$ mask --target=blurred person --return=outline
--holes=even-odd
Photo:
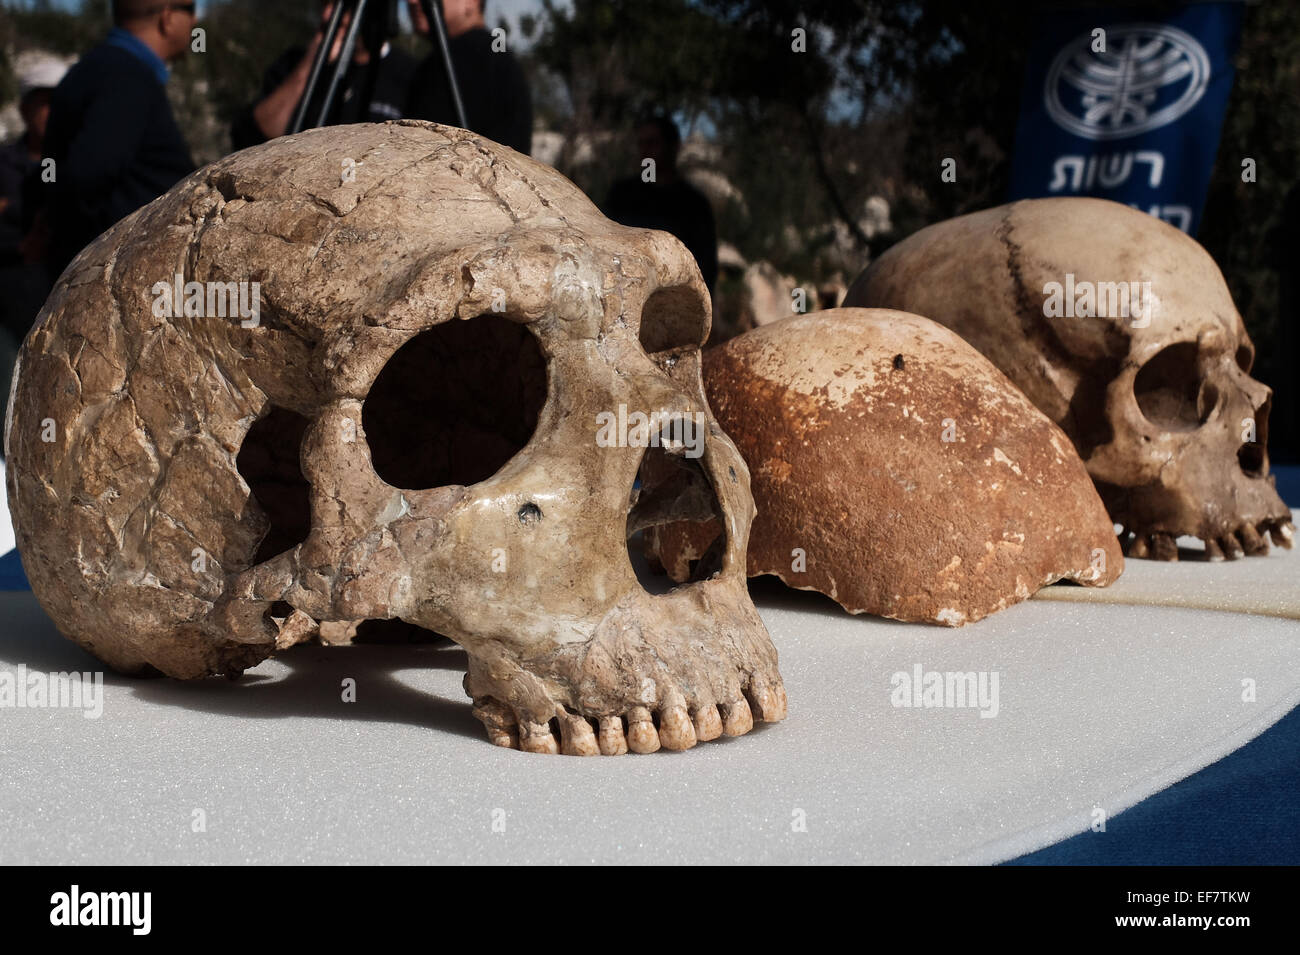
[[[530,153],[533,121],[531,98],[525,75],[517,60],[507,49],[493,50],[494,38],[485,25],[484,0],[442,0],[451,57],[469,129],[524,154]],[[455,110],[441,52],[436,48],[419,64],[410,91],[408,116],[454,126],[461,125]],[[414,31],[428,38],[432,30],[418,0],[407,0],[408,11]]]
[[[24,263],[21,250],[23,237],[30,223],[25,215],[24,194],[30,190],[39,172],[49,112],[50,95],[66,73],[66,65],[53,58],[43,58],[19,70],[19,111],[24,124],[24,132],[12,142],[0,148],[0,421],[6,412],[10,381],[15,367],[18,349],[45,297],[46,277],[42,265]]]
[[[24,216],[24,191],[32,187],[26,181],[39,172],[43,151],[52,93],[67,72],[67,67],[57,59],[45,57],[20,70],[18,79],[20,88],[19,109],[24,125],[24,132],[11,142],[0,148],[0,265],[10,265],[22,261],[18,246],[31,223]]]
[[[377,59],[372,56],[361,30],[358,35],[351,63],[343,77],[325,126],[362,122],[380,122],[404,117],[410,83],[416,67],[415,61],[385,39]],[[325,2],[322,7],[319,26],[309,44],[288,49],[266,70],[258,99],[235,117],[231,129],[232,145],[237,150],[260,144],[285,133],[306,90],[312,66],[323,42],[326,26],[333,13],[334,2]],[[327,65],[322,69],[316,90],[305,114],[305,126],[309,128],[316,125],[351,19],[349,11],[344,13]]]
[[[717,236],[712,208],[707,198],[679,174],[677,162],[681,142],[680,133],[672,119],[662,114],[652,114],[643,120],[636,129],[638,151],[643,163],[647,159],[655,161],[652,167],[643,166],[642,173],[615,181],[602,210],[607,217],[624,225],[667,231],[679,239],[693,255],[710,292],[714,291],[718,270]]]
[[[52,94],[44,154],[55,161],[54,180],[39,191],[47,194],[42,225],[48,229],[50,276],[55,277],[79,251],[113,224],[162,194],[196,168],[175,120],[164,88],[169,76],[168,62],[181,58],[189,50],[196,19],[196,4],[161,0],[112,0],[114,27],[102,43],[81,57]]]
[[[7,399],[9,379],[18,347],[43,303],[48,287],[48,279],[43,263],[25,261],[23,239],[31,224],[30,203],[24,199],[40,187],[39,172],[49,112],[50,95],[68,70],[64,64],[54,58],[44,58],[19,71],[20,93],[19,109],[25,126],[23,134],[0,150],[0,390],[0,415]]]

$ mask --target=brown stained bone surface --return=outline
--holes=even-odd
[[[677,749],[784,717],[785,699],[774,649],[745,589],[744,560],[753,507],[745,464],[709,413],[701,387],[699,347],[709,330],[709,297],[689,252],[669,235],[611,224],[572,184],[550,168],[462,130],[403,121],[311,131],[239,153],[201,170],[97,240],[66,270],[23,348],[6,432],[9,494],[23,560],[37,598],[65,634],[119,670],[190,678],[238,672],[301,640],[345,642],[370,622],[398,620],[454,638],[469,654],[466,689],[493,742],[530,751],[586,754]],[[709,573],[659,596],[642,587],[628,558],[627,529],[655,524],[633,505],[658,498],[663,518],[702,510],[727,524],[728,534]],[[598,444],[597,414],[620,409],[700,415],[702,452],[688,458],[684,444]],[[251,328],[205,300],[166,318],[167,289],[178,273],[186,283],[260,283],[258,324]],[[649,474],[657,468],[693,474],[691,506],[676,508]]]
[[[1267,441],[1271,389],[1249,376],[1255,351],[1214,260],[1194,239],[1154,217],[1115,202],[1088,198],[1056,198],[1023,201],[945,221],[920,231],[889,250],[856,279],[845,305],[902,309],[923,314],[953,329],[995,363],[1073,440],[1114,520],[1124,526],[1125,548],[1131,556],[1176,560],[1178,535],[1200,536],[1210,560],[1268,553],[1268,538],[1289,549],[1295,528],[1268,472]],[[1053,282],[1060,288],[1060,308],[1050,304]],[[1073,309],[1065,309],[1066,289],[1073,290]]]
[[[793,587],[824,592],[850,611],[957,626],[1012,605],[1060,578],[1102,587],[1120,576],[1124,562],[1110,521],[1069,439],[980,354],[948,330],[920,316],[881,309],[835,309],[787,319],[747,333],[705,353],[705,377],[709,400],[720,423],[749,462],[758,512],[749,546],[749,575],[774,574]],[[682,577],[717,527],[696,522],[658,527],[653,543],[668,573]]]

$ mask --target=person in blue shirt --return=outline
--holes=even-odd
[[[164,89],[169,73],[167,63],[184,55],[190,48],[196,16],[196,4],[158,0],[113,0],[114,28],[100,45],[88,52],[71,69],[53,93],[45,143],[45,158],[55,160],[53,181],[47,184],[44,225],[48,231],[50,276],[54,278],[80,250],[115,223],[163,193],[196,168],[175,120]]]

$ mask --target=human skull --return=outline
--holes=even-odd
[[[311,131],[236,154],[201,170],[99,238],[64,273],[22,350],[5,432],[9,496],[22,556],[36,596],[62,632],[118,669],[190,678],[240,671],[327,628],[397,618],[457,640],[470,657],[465,686],[493,742],[530,751],[584,754],[681,749],[785,715],[776,653],[745,589],[745,551],[753,510],[745,464],[709,413],[700,382],[700,345],[709,332],[709,295],[687,250],[668,234],[614,225],[555,170],[462,130],[406,121]],[[628,557],[627,534],[696,507],[724,522],[727,540],[692,583],[656,596],[640,584]],[[598,442],[598,415],[658,411],[676,432]],[[249,290],[239,314],[223,295]],[[681,432],[698,422],[695,457]]]
[[[1266,447],[1271,390],[1248,375],[1255,351],[1213,258],[1189,236],[1149,215],[1112,201],[1087,198],[1053,198],[1022,201],[942,222],[922,230],[890,249],[855,280],[844,305],[906,309],[946,324],[989,358],[1073,439],[1113,519],[1122,525],[1127,554],[1176,560],[1178,535],[1200,536],[1210,560],[1267,553],[1266,533],[1279,545],[1290,548],[1294,529],[1269,473]]]

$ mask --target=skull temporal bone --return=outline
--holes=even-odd
[[[536,751],[588,753],[679,748],[785,715],[775,652],[744,588],[745,546],[753,510],[744,463],[708,413],[699,378],[699,345],[708,331],[708,297],[689,253],[669,235],[615,226],[557,172],[463,131],[405,121],[309,132],[237,154],[201,171],[100,238],[66,272],[24,349],[7,435],[10,498],[33,589],[62,631],[121,670],[153,668],[180,678],[243,670],[324,622],[397,617],[457,639],[471,658],[466,687],[494,742]],[[482,324],[515,324],[514,348],[535,342],[545,374],[536,428],[527,444],[486,480],[419,488],[393,486],[377,473],[366,428],[367,396],[392,355],[443,323]],[[620,405],[704,415],[709,429],[700,463],[729,531],[718,574],[657,597],[640,587],[627,557],[629,493],[642,462],[641,448],[595,446],[595,413]],[[235,465],[248,429],[277,407],[306,418],[300,458],[310,495],[311,533],[292,550],[255,562],[268,522]],[[225,317],[158,319],[145,292],[174,271],[193,281],[261,281],[261,326],[247,329]],[[37,423],[48,416],[60,422],[60,442],[41,443]],[[268,612],[282,602],[293,608],[282,633]],[[195,550],[211,556],[204,573],[191,570]],[[359,175],[339,181],[341,161],[352,160]]]
[[[1113,519],[1124,526],[1127,554],[1177,560],[1177,535],[1202,537],[1210,559],[1268,552],[1267,536],[1289,548],[1293,534],[1289,510],[1276,493],[1266,454],[1270,389],[1248,376],[1254,350],[1220,272],[1204,249],[1189,236],[1149,215],[1111,201],[1086,198],[1057,198],[1022,201],[942,222],[922,230],[890,249],[854,282],[844,305],[898,308],[921,314],[947,325],[986,355],[1073,439]],[[1092,316],[1045,309],[1050,283],[1097,291]],[[1149,313],[1132,306],[1127,314],[1095,314],[1105,306],[1100,289],[1131,289],[1135,282]]]

